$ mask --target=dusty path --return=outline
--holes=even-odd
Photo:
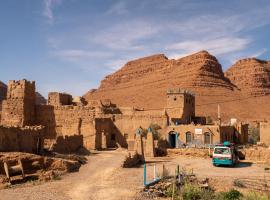
[[[61,179],[63,180],[49,182],[38,185],[20,186],[15,188],[0,190],[0,199],[3,200],[100,200],[104,199],[113,200],[122,200],[134,199],[134,196],[140,187],[142,182],[141,177],[141,169],[139,168],[132,170],[132,174],[128,169],[121,168],[121,164],[126,154],[126,151],[104,151],[90,156],[87,164],[82,166],[79,172],[66,175]]]

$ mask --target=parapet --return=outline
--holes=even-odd
[[[167,91],[167,95],[176,94],[188,94],[192,96],[196,96],[194,95],[196,94],[191,91],[184,89],[179,88],[177,89],[168,89]]]
[[[71,95],[66,93],[50,92],[48,95],[48,105],[58,106],[65,105],[72,105],[72,97]]]
[[[35,81],[28,81],[25,79],[17,81],[14,80],[10,80],[8,83],[7,98],[8,99],[13,99],[28,98],[35,99]]]

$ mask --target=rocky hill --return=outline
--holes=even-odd
[[[105,77],[100,86],[97,90],[90,90],[85,96],[86,100],[99,99],[109,99],[121,106],[129,106],[142,107],[146,109],[159,109],[164,108],[166,101],[166,92],[168,88],[183,88],[191,90],[196,93],[196,97],[197,115],[208,115],[215,119],[217,115],[217,105],[220,104],[223,118],[226,119],[234,117],[244,120],[251,120],[269,118],[270,112],[266,108],[269,104],[270,97],[269,92],[270,88],[269,83],[269,62],[252,59],[238,62],[234,65],[224,74],[222,67],[216,58],[205,51],[202,51],[176,60],[172,59],[168,59],[165,55],[160,54],[134,60],[127,63],[118,71]],[[248,66],[258,66],[255,68],[245,69],[246,64]],[[245,70],[254,70],[255,74],[249,72],[249,76]],[[257,74],[260,74],[259,78]]]
[[[255,96],[259,96],[266,95],[270,94],[270,62],[268,61],[259,60],[255,58],[249,58],[247,59],[243,59],[238,61],[231,67],[225,72],[225,76],[243,92],[244,92],[248,95]]]

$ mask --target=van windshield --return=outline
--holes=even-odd
[[[215,148],[214,153],[217,154],[224,154],[222,155],[230,154],[230,148]]]

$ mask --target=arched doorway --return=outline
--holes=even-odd
[[[186,132],[186,143],[189,144],[192,142],[192,136],[191,132]]]
[[[207,133],[204,133],[204,144],[211,144],[211,134],[209,132],[205,132]]]
[[[176,148],[177,146],[178,134],[176,132],[172,131],[173,132],[169,132],[168,137],[169,144],[171,148]]]

